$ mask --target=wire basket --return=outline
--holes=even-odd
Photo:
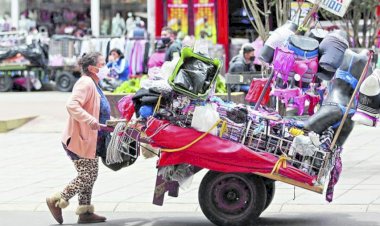
[[[67,66],[72,66],[76,65],[77,59],[80,55],[82,40],[71,36],[63,36],[55,35],[50,39],[49,44],[49,65],[52,66],[58,67]]]
[[[140,131],[134,128],[127,125],[126,122],[119,122],[116,126],[114,130],[111,135],[111,139],[109,143],[107,148],[107,152],[106,163],[111,164],[124,162],[128,162],[132,165],[139,156],[140,148],[140,140],[139,142],[140,135]]]
[[[303,155],[293,152],[295,151],[291,149],[294,137],[289,134],[285,131],[285,125],[272,127],[265,125],[264,128],[262,123],[259,124],[251,122],[244,141],[244,145],[254,151],[270,153],[275,156],[280,157],[284,155],[290,158],[287,162],[295,167],[312,176],[316,176],[318,182],[322,183],[328,174],[331,161],[331,154],[333,153],[323,151],[319,149],[313,151],[313,154],[309,155]]]
[[[243,140],[247,125],[247,123],[237,123],[220,114],[220,118],[226,123],[226,131],[223,132],[222,137],[224,139],[239,143],[241,143]],[[187,111],[187,113],[185,114],[181,114],[176,122],[176,124],[184,127],[191,127],[191,123],[193,118],[193,113],[194,109]],[[218,130],[218,134],[220,134],[222,128],[222,124],[219,124],[217,128]]]
[[[61,37],[57,36],[57,37],[54,36],[50,39],[49,44],[49,55],[60,55],[65,58],[71,58],[75,56],[79,56],[80,52],[81,40],[73,37]]]

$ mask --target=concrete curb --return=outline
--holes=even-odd
[[[34,119],[39,116],[29,116],[25,117],[13,119],[10,119],[0,120],[0,133],[2,133],[7,132],[11,130],[16,129],[22,126],[28,122]]]

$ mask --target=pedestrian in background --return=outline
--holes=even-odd
[[[107,66],[111,71],[111,77],[115,77],[117,79],[121,81],[125,81],[129,79],[129,66],[128,61],[125,57],[121,50],[117,48],[115,48],[110,51],[108,59],[109,59]]]
[[[165,46],[161,40],[160,40],[155,43],[155,52],[149,57],[148,64],[148,69],[155,67],[161,67],[165,61]]]
[[[100,125],[110,118],[110,107],[108,102],[98,84],[99,80],[103,79],[109,72],[105,62],[105,58],[99,52],[92,52],[83,55],[78,63],[82,70],[82,75],[75,85],[72,94],[67,102],[66,107],[69,114],[69,119],[66,127],[63,133],[62,143],[65,151],[74,164],[75,168],[78,173],[77,177],[66,186],[63,191],[52,196],[46,199],[47,204],[51,213],[58,223],[63,224],[62,209],[68,206],[71,198],[78,194],[79,205],[76,211],[78,218],[78,223],[94,223],[107,221],[105,217],[94,214],[94,207],[91,203],[92,190],[98,174],[98,158],[99,150],[104,150],[105,134],[100,130]]]
[[[247,43],[242,46],[240,51],[238,55],[234,56],[229,63],[229,68],[228,72],[229,74],[240,73],[252,73],[257,72],[253,63],[255,59],[255,50],[252,44],[251,43]],[[250,85],[236,85],[232,86],[232,91],[242,91],[247,93],[249,89]]]
[[[173,58],[174,53],[178,53],[180,55],[181,50],[182,46],[180,42],[177,40],[176,39],[176,34],[172,29],[168,27],[163,27],[165,28],[162,28],[161,36],[161,40],[164,44],[166,46],[165,61],[171,61]]]

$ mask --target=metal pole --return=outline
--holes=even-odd
[[[254,107],[254,110],[258,110],[258,108],[260,105],[269,87],[274,76],[274,70],[272,67],[272,70],[267,82],[266,83],[259,98]]]
[[[12,0],[11,3],[11,15],[12,27],[18,28],[19,16],[20,12],[19,5],[19,0]]]
[[[156,1],[148,1],[147,4],[147,30],[150,35],[151,40],[154,40],[156,36],[155,31],[156,27],[155,23],[156,9]]]
[[[96,37],[100,35],[100,0],[91,0],[91,27],[92,35]]]

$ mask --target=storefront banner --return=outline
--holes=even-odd
[[[322,0],[320,4],[320,7],[332,13],[341,17],[343,17],[347,10],[352,0]],[[317,0],[306,0],[314,4],[319,1]]]
[[[215,14],[215,0],[193,0],[194,4],[194,15],[195,31],[195,35],[196,39],[200,39],[201,38],[209,40],[213,42],[214,43],[216,43],[217,39],[216,27]]]
[[[302,24],[304,20],[304,19],[312,7],[312,4],[310,3],[305,2],[301,3],[295,2],[291,2],[291,20],[297,23],[298,24]],[[300,12],[299,10],[300,8]]]
[[[188,26],[189,28],[188,20],[188,0],[167,0],[167,10],[168,14],[167,19],[167,25],[175,31],[176,31],[178,36],[183,36],[187,34],[188,34]]]

